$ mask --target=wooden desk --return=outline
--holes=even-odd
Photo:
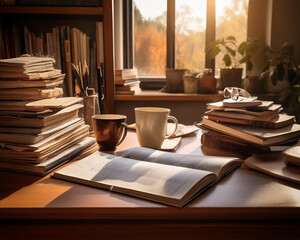
[[[300,216],[300,194],[299,187],[250,170],[239,168],[202,194],[185,207],[181,208],[169,207],[148,201],[56,179],[51,178],[49,174],[42,178],[23,174],[0,171],[0,191],[2,200],[0,202],[0,233],[1,239],[61,239],[90,239],[206,239],[295,239],[299,236]],[[197,134],[184,138],[177,152],[202,155],[200,143],[201,130]],[[119,146],[118,150],[138,145],[135,133],[129,133],[125,141]]]

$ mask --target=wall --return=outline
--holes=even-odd
[[[300,63],[300,33],[299,29],[300,19],[299,15],[300,5],[300,0],[249,0],[248,19],[248,38],[257,38],[260,42],[260,46],[257,52],[254,53],[252,57],[254,64],[254,68],[250,73],[252,76],[260,74],[266,62],[264,51],[264,47],[267,45],[279,50],[281,46],[284,42],[289,42],[293,44],[295,48],[295,57],[297,62]]]
[[[299,14],[300,14],[300,0],[273,0],[273,6],[271,34],[271,40],[270,44],[273,48],[280,49],[281,45],[286,42],[289,42],[293,44],[295,48],[294,56],[295,56],[297,62],[300,64],[300,18]]]

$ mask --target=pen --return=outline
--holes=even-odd
[[[102,72],[101,67],[98,67],[97,70],[98,87],[99,102],[100,112],[102,114],[106,113],[105,112],[104,99],[104,84]]]
[[[87,94],[82,85],[78,72],[75,65],[72,63],[71,62],[72,68],[72,69],[75,79],[76,80],[79,87],[82,93],[84,93],[87,97]]]

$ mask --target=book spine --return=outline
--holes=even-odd
[[[213,148],[218,148],[227,151],[238,152],[246,154],[257,154],[270,151],[271,150],[267,147],[258,146],[244,142],[227,138],[225,137],[227,136],[221,136],[209,133],[210,132],[206,132],[201,135],[201,144],[205,146]]]
[[[273,129],[275,128],[275,124],[273,122],[257,121],[250,121],[249,124],[249,126],[255,127],[259,127],[269,129]]]

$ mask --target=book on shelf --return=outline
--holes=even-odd
[[[56,61],[52,58],[48,57],[39,57],[28,56],[24,57],[18,57],[5,59],[1,59],[0,62],[0,70],[5,67],[14,67],[26,70],[27,69],[32,67],[37,68],[40,70],[42,70],[44,65],[49,65],[50,62],[52,64]],[[54,65],[51,65],[52,67],[51,71],[52,70],[54,69],[53,66]]]
[[[129,86],[133,85],[140,84],[140,80],[138,79],[131,79],[123,81],[120,85],[117,81],[115,84],[116,87]]]
[[[76,104],[74,105],[73,105],[57,111],[53,113],[44,114],[39,116],[33,117],[27,117],[29,116],[23,117],[6,115],[4,116],[0,116],[0,126],[5,127],[18,127],[39,128],[44,128],[61,121],[65,119],[73,120],[73,119],[78,117],[78,110],[84,106],[81,104]]]
[[[117,152],[117,156],[100,152],[96,152],[89,156],[83,159],[73,163],[55,172],[52,177],[108,190],[112,192],[117,192],[178,207],[182,207],[206,189],[217,182],[230,172],[241,164],[241,160],[237,158],[227,157],[219,157],[201,156],[185,154],[167,153],[162,151],[138,147],[119,152]]]
[[[260,127],[265,128],[276,129],[293,124],[294,122],[295,124],[295,117],[284,114],[278,114],[267,116],[268,117],[263,116],[259,117],[251,115],[237,113],[216,111],[212,110],[212,111],[207,112],[206,111],[205,116],[210,120],[221,122],[228,123],[243,125],[255,127]]]
[[[81,117],[80,119],[79,117],[72,120],[71,120],[68,118],[66,118],[62,120],[43,128],[38,128],[18,127],[0,127],[0,131],[1,133],[5,133],[31,135],[46,135],[62,129],[70,125],[80,121],[83,121]]]
[[[134,78],[137,78],[137,69],[135,68],[130,68],[128,69],[116,69],[115,72],[115,76],[127,77],[128,76],[134,76]]]
[[[83,152],[87,152],[94,147],[95,143],[95,138],[91,137],[86,137],[81,141],[72,146],[61,151],[56,155],[52,157],[41,163],[31,164],[19,162],[11,162],[0,161],[0,168],[7,170],[20,172],[25,173],[38,175],[42,176],[50,172],[69,161],[73,159]]]
[[[27,73],[23,73],[5,72],[1,72],[1,78],[13,78],[18,79],[18,78],[22,79],[33,80],[39,80],[52,78],[56,78],[60,76],[61,76],[61,70],[57,69],[54,70],[45,72]]]
[[[122,82],[125,83],[125,80],[131,80],[138,79],[136,75],[122,76],[115,75],[115,79],[117,82],[117,84],[121,84]]]
[[[0,100],[28,100],[36,100],[52,98],[58,97],[63,95],[63,89],[61,88],[55,87],[57,88],[44,88],[46,89],[40,88],[24,88],[4,89],[0,89]]]
[[[224,134],[228,135],[256,144],[264,146],[277,145],[291,140],[300,139],[300,124],[293,124],[277,129],[269,129],[247,126],[230,124],[228,123],[222,123],[210,120],[204,116],[201,124],[198,124],[199,127],[203,126],[207,130],[212,130]]]
[[[22,73],[31,74],[29,73],[43,72],[52,71],[54,70],[53,63],[49,62],[51,63],[49,63],[27,66],[23,68],[24,67],[8,66],[1,66],[0,64],[0,73],[5,72]]]
[[[45,99],[34,101],[0,101],[0,111],[37,111],[35,112],[51,109],[62,109],[77,103],[82,102],[83,99],[78,97],[65,97],[61,98],[55,98]]]
[[[10,143],[4,143],[5,148],[0,149],[1,156],[0,161],[19,162],[26,163],[37,163],[42,162],[57,154],[64,149],[69,147],[89,136],[89,126],[83,124],[75,128],[72,126],[53,134],[49,137],[37,143],[30,145],[26,144]]]
[[[61,76],[51,79],[46,79],[31,81],[19,79],[7,80],[0,79],[0,89],[4,89],[21,88],[38,88],[36,87],[43,88],[54,88],[62,85],[64,80],[64,75],[61,75]]]
[[[275,152],[277,153],[271,153],[255,155],[251,156],[244,160],[242,167],[252,169],[257,171],[280,179],[298,184],[300,184],[300,168],[288,165],[285,164],[285,157],[279,152]]]
[[[123,80],[116,80],[115,78],[115,86],[124,86],[133,84],[138,82],[139,84],[140,82],[141,81],[137,78],[133,79]]]
[[[140,83],[139,81],[134,81],[136,82],[131,82],[130,84],[118,85],[115,86],[115,90],[116,94],[121,94],[125,95],[123,94],[132,95],[137,94],[141,92]]]
[[[64,134],[65,130],[71,127],[74,129],[81,126],[83,124],[83,120],[80,119],[82,118],[75,118],[74,120],[70,120],[67,118],[68,119],[63,119],[63,121],[59,121],[59,122],[51,125],[49,126],[47,131],[45,131],[39,132],[42,129],[47,129],[45,128],[38,129],[26,128],[8,128],[0,127],[0,142],[5,143],[10,143],[27,144],[29,145],[38,143],[57,133],[59,133]],[[35,133],[36,129],[39,133]]]

